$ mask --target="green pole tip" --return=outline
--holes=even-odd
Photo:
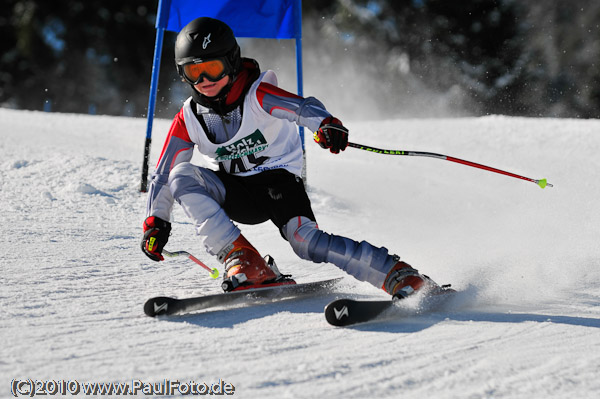
[[[211,272],[210,271],[210,276],[214,279],[218,278],[219,276],[219,272],[217,268],[213,268]]]
[[[542,189],[546,187],[553,187],[553,185],[547,182],[547,179],[542,179],[537,182],[537,183]]]

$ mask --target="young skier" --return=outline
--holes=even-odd
[[[327,233],[319,229],[300,175],[303,165],[302,146],[295,124],[311,129],[318,145],[336,155],[347,147],[348,131],[340,120],[331,115],[322,103],[313,97],[303,98],[278,88],[275,73],[271,71],[261,72],[255,60],[241,57],[239,47],[231,29],[222,21],[204,17],[191,21],[176,37],[175,60],[178,73],[191,87],[191,94],[173,121],[149,189],[146,218],[143,224],[144,233],[141,245],[143,252],[154,261],[164,260],[162,252],[171,232],[170,215],[174,201],[178,202],[196,227],[200,239],[207,251],[225,265],[225,277],[233,288],[242,285],[268,284],[281,278],[281,274],[264,260],[233,223],[256,224],[271,220],[299,257],[318,263],[325,262],[332,263],[359,280],[368,282],[392,295],[407,296],[424,287],[438,286],[384,248]],[[190,164],[194,147],[214,162],[214,170]]]

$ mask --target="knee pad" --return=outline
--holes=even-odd
[[[170,174],[168,183],[172,194],[175,200],[179,201],[181,196],[192,193],[208,196],[220,203],[224,202],[225,194],[225,189],[222,183],[214,173],[210,170],[193,164],[188,162],[183,162],[174,167]]]
[[[200,184],[195,178],[194,165],[188,162],[184,162],[174,167],[170,173],[168,183],[170,189],[173,196],[176,200],[184,194],[190,192],[194,188]]]
[[[318,228],[317,223],[304,216],[300,216],[292,219],[282,227],[282,232],[284,236],[288,241],[296,254],[303,259],[317,261],[311,258],[310,244],[313,238],[320,233],[322,233]]]

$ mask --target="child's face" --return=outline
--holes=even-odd
[[[206,79],[204,79],[199,83],[193,86],[197,91],[207,97],[214,97],[219,94],[219,93],[229,82],[229,76],[225,76],[225,77],[216,82],[212,82]]]

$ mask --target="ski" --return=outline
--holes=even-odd
[[[377,319],[385,311],[394,307],[396,303],[404,298],[397,298],[382,300],[357,300],[344,298],[336,300],[328,304],[324,310],[325,317],[328,323],[334,326],[342,327],[370,321]],[[424,295],[423,300],[426,304],[428,308],[432,308],[441,299],[449,294],[457,293],[447,285],[440,288],[440,289]]]
[[[232,307],[238,305],[257,305],[281,300],[312,296],[319,293],[326,292],[343,278],[332,279],[298,284],[285,284],[256,288],[250,288],[237,291],[179,299],[171,297],[155,297],[147,300],[144,306],[144,313],[151,317],[187,313],[210,308],[223,307]]]
[[[369,321],[375,318],[386,310],[392,307],[394,302],[393,300],[368,300],[370,301],[347,299],[336,300],[328,304],[325,308],[325,317],[328,323],[335,326],[346,326]]]

